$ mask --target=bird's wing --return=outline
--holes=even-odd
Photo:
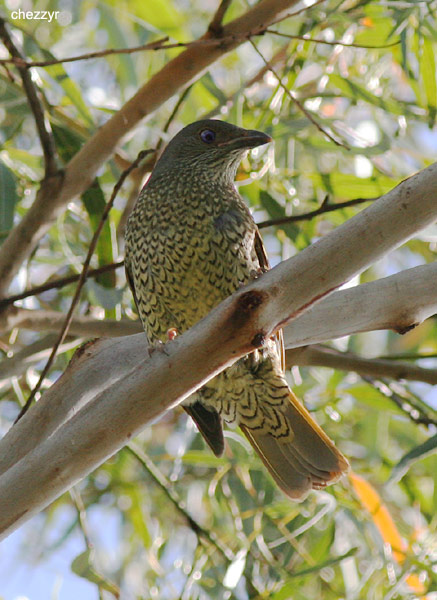
[[[222,456],[224,449],[224,441],[222,423],[220,416],[215,410],[208,410],[202,406],[200,402],[196,402],[188,406],[183,406],[184,410],[189,414],[196,424],[201,434],[216,456]],[[137,308],[138,315],[140,314],[137,297],[135,290],[134,281],[130,267],[129,262],[125,260],[125,266],[126,278],[132,292]]]
[[[210,447],[214,454],[218,457],[222,455],[224,450],[224,439],[221,419],[217,411],[206,409],[200,402],[196,402],[190,405],[183,406],[184,410],[189,414],[196,424],[200,432],[207,443]]]
[[[240,427],[278,485],[289,497],[295,500],[303,500],[311,489],[321,489],[338,480],[349,468],[349,463],[290,390],[290,397],[284,412],[286,418],[293,433],[293,439],[275,438],[271,433],[264,433],[256,429],[250,429],[240,423]]]
[[[257,227],[255,234],[254,246],[261,270],[264,272],[268,271],[270,267],[267,255],[263,241],[260,233]],[[279,356],[280,356],[282,370],[285,371],[285,350],[282,330],[280,330],[274,335]]]
[[[140,314],[138,304],[138,302],[135,290],[134,279],[130,269],[130,265],[126,259],[125,260],[125,269],[126,279],[132,292],[133,297],[136,305],[138,314]]]
[[[270,267],[267,255],[263,241],[260,233],[257,227],[255,233],[254,246],[255,250],[259,263],[261,270],[265,272],[270,269]]]

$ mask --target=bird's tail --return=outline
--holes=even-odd
[[[292,434],[286,437],[277,437],[260,429],[252,429],[240,423],[241,429],[269,471],[273,478],[286,495],[295,500],[302,500],[311,489],[321,489],[336,481],[350,468],[346,459],[291,391],[288,403],[281,410],[285,417]]]

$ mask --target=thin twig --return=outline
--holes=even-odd
[[[102,593],[104,590],[111,593],[114,598],[119,599],[120,597],[120,589],[115,583],[97,571],[96,570],[93,564],[91,552],[94,550],[94,544],[92,543],[86,510],[80,491],[78,486],[73,486],[69,491],[70,496],[77,512],[78,520],[78,524],[83,536],[87,550],[90,554],[89,558],[90,562],[88,567],[92,573],[94,582],[98,589],[100,599],[104,597]]]
[[[0,59],[0,64],[13,64],[26,69],[33,67],[45,67],[63,63],[68,63],[119,54],[130,54],[142,51],[148,51],[165,50],[179,48],[187,48],[193,46],[212,46],[221,44],[224,42],[232,42],[238,39],[248,39],[252,36],[257,35],[261,35],[265,32],[261,27],[255,30],[241,35],[229,35],[222,38],[204,38],[188,42],[176,42],[164,43],[169,38],[163,38],[155,42],[130,48],[110,49],[83,54],[72,57],[68,57],[43,61],[27,61],[21,57],[15,57],[8,59]]]
[[[252,37],[264,35],[267,29],[263,24],[246,33],[237,35],[237,34],[226,35],[222,37],[206,37],[188,42],[173,42],[167,43],[168,37],[162,38],[154,42],[129,48],[109,49],[87,53],[71,57],[67,57],[58,59],[31,61],[26,60],[21,56],[14,56],[10,58],[0,59],[0,65],[14,64],[19,68],[28,69],[34,67],[46,67],[58,64],[68,63],[120,54],[132,54],[137,52],[146,51],[168,50],[178,48],[186,48],[200,46],[214,46],[226,43],[232,43],[239,40],[250,40]]]
[[[324,200],[319,208],[309,212],[297,215],[287,216],[275,219],[268,220],[257,223],[258,229],[266,228],[266,227],[279,225],[311,219],[316,216],[326,213],[364,203],[376,201],[378,197],[374,198],[359,198],[334,204],[331,204],[325,200]]]
[[[296,97],[291,92],[283,82],[282,79],[273,67],[262,54],[252,39],[248,40],[256,52],[261,58],[270,71],[276,78],[280,86],[292,101],[305,115],[312,124],[329,139],[337,145],[349,149],[349,146],[344,142],[342,142],[334,137],[320,125],[312,115]]]
[[[433,385],[437,385],[437,368],[425,368],[404,360],[389,360],[378,357],[374,358],[365,358],[350,352],[342,352],[322,344],[313,344],[306,346],[286,350],[286,364],[288,369],[294,366],[321,366],[349,372],[352,371],[364,376],[396,380],[420,381]]]
[[[234,557],[233,552],[219,541],[215,536],[205,529],[188,513],[170,484],[160,470],[156,467],[151,459],[135,443],[128,443],[125,448],[139,461],[177,510],[184,518],[190,527],[197,536],[205,540],[216,548],[226,561],[231,561]]]
[[[216,37],[222,35],[223,28],[222,24],[224,16],[228,8],[232,1],[233,0],[221,0],[221,1],[208,27],[208,31]]]
[[[27,411],[40,388],[44,379],[48,372],[53,362],[59,348],[66,336],[73,317],[74,310],[78,302],[83,285],[85,281],[91,259],[99,238],[101,232],[117,195],[125,180],[132,170],[136,168],[143,158],[155,150],[144,150],[139,153],[137,157],[128,168],[123,171],[113,189],[111,197],[106,205],[101,217],[100,221],[92,238],[74,296],[57,341],[53,348],[51,353],[37,383],[19,414],[15,422],[17,422]]]
[[[34,117],[38,134],[44,155],[45,167],[45,177],[47,178],[53,175],[57,172],[56,155],[56,148],[52,133],[46,125],[43,107],[38,96],[38,92],[29,72],[23,64],[26,62],[18,48],[15,45],[6,27],[4,19],[0,17],[0,37],[16,65],[21,77],[23,83],[23,87],[28,100],[29,105]],[[19,62],[23,63],[20,66]]]
[[[263,67],[252,77],[247,81],[243,82],[240,86],[238,90],[225,97],[223,100],[219,101],[215,108],[202,115],[201,119],[208,119],[213,118],[220,114],[220,108],[225,107],[229,110],[234,104],[237,98],[254,84],[262,80],[264,76],[269,70],[267,66],[263,65]],[[287,62],[287,58],[286,54],[290,43],[287,43],[277,51],[277,53],[270,59],[271,64],[277,64],[282,65]]]
[[[41,294],[52,289],[58,289],[75,282],[79,280],[82,274],[74,274],[76,275],[67,276],[32,288],[19,294],[0,299],[0,310],[5,307],[23,299]],[[124,265],[124,260],[114,263],[108,264],[95,269],[89,269],[85,278],[90,278],[95,277],[103,273],[117,269]]]
[[[170,38],[167,36],[153,42],[129,48],[109,49],[87,53],[80,55],[59,59],[55,59],[40,61],[26,61],[22,56],[17,56],[11,59],[1,59],[0,64],[5,64],[12,63],[19,67],[27,69],[34,67],[46,67],[62,63],[66,63],[103,57],[116,54],[132,54],[140,51],[155,50],[172,47],[175,47],[175,44],[164,45]],[[180,45],[176,42],[176,46]]]
[[[429,416],[421,406],[410,397],[408,398],[404,397],[392,389],[391,385],[386,383],[382,380],[378,380],[368,376],[362,375],[362,379],[371,385],[376,389],[384,396],[394,402],[397,407],[413,422],[417,424],[422,424],[426,426],[437,426],[437,420],[434,418]],[[432,411],[431,407],[428,408]]]
[[[274,25],[283,21],[291,17],[297,16],[321,4],[327,0],[318,0],[315,2],[310,6],[305,6],[298,10],[293,12],[283,14],[275,20],[272,21],[270,25]]]
[[[337,41],[329,41],[322,39],[283,33],[278,31],[267,28],[264,33],[269,33],[292,40],[293,39],[322,44],[333,46],[337,46],[357,48],[370,49],[382,49],[392,47],[401,43],[400,40],[388,44],[378,45],[368,45],[362,44],[348,43]]]

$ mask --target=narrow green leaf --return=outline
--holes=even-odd
[[[296,587],[296,578],[314,574],[314,573],[318,573],[325,568],[339,563],[344,560],[354,556],[358,549],[359,548],[352,548],[343,555],[333,558],[327,560],[297,572],[290,574],[289,580],[285,582],[281,590],[271,596],[269,600],[291,600],[294,596],[294,591]]]
[[[95,231],[100,223],[101,217],[106,205],[104,194],[97,180],[95,180],[82,196],[83,203],[88,213],[91,225],[93,231]],[[98,240],[96,250],[100,267],[113,262],[113,253],[111,235],[109,221],[107,220],[104,224]],[[101,274],[95,279],[98,283],[107,288],[114,288],[116,280],[115,271]]]
[[[345,96],[350,98],[356,102],[360,100],[383,109],[393,114],[400,115],[410,114],[411,112],[406,104],[381,96],[376,96],[370,91],[350,79],[347,79],[335,73],[330,75],[330,83],[343,92]]]
[[[127,492],[132,502],[131,506],[127,511],[128,516],[133,524],[135,531],[140,537],[145,548],[150,548],[153,542],[153,538],[149,530],[147,522],[144,517],[142,508],[143,498],[141,491],[138,487],[130,489]]]
[[[373,198],[384,194],[391,190],[401,180],[394,180],[388,177],[380,175],[376,175],[369,178],[361,178],[352,174],[336,173],[325,174],[315,173],[305,175],[312,180],[316,188],[320,187],[329,193],[334,195],[339,199],[352,199],[360,197]]]
[[[61,159],[66,163],[78,152],[82,144],[82,140],[80,136],[71,129],[55,123],[51,123],[52,130],[58,153]]]
[[[401,409],[393,402],[388,398],[384,396],[376,389],[370,385],[364,384],[358,384],[348,388],[347,391],[350,394],[360,402],[376,410],[394,413],[403,414]]]
[[[87,104],[84,100],[80,89],[73,79],[67,73],[63,65],[61,63],[47,67],[46,70],[47,74],[55,80],[59,86],[61,86],[64,91],[66,96],[84,120],[85,124],[91,128],[94,126],[94,121]],[[52,53],[45,49],[41,48],[45,60],[52,60],[56,58]]]
[[[437,108],[437,93],[436,70],[436,64],[433,43],[427,38],[423,38],[422,56],[420,62],[420,70],[421,78],[425,93],[429,115],[429,126],[432,127],[435,121]]]
[[[108,33],[110,47],[117,48],[126,48],[130,46],[130,41],[126,36],[118,21],[114,16],[114,10],[100,3],[101,25],[105,28]],[[116,64],[121,66],[117,70],[117,76],[123,89],[127,85],[137,86],[138,84],[134,63],[131,55],[124,54],[109,58],[112,65]]]
[[[284,207],[276,200],[265,191],[261,190],[259,195],[260,201],[261,206],[266,210],[268,214],[271,219],[279,219],[285,217],[286,213]],[[289,224],[278,225],[286,234],[290,239],[295,240],[299,232],[299,228],[292,223],[287,223]]]
[[[13,225],[13,221],[15,206],[17,201],[16,182],[15,176],[9,168],[0,159],[0,239],[6,236]]]
[[[123,292],[121,289],[111,288],[107,288],[93,280],[89,279],[86,284],[87,289],[91,298],[93,304],[102,306],[106,311],[110,311],[115,308],[115,306],[121,302]]]
[[[92,549],[88,549],[76,557],[71,564],[72,571],[77,575],[99,586],[103,590],[105,590],[112,594],[117,598],[120,596],[120,591],[117,585],[110,581],[96,570],[92,563]]]
[[[389,482],[394,482],[400,480],[414,463],[428,456],[437,451],[437,434],[436,434],[423,443],[417,446],[402,457],[400,461],[395,466],[390,477]]]
[[[227,101],[227,97],[223,92],[215,83],[213,79],[209,73],[206,73],[201,79],[200,81],[203,85],[218,101],[220,105],[224,105]]]
[[[387,42],[392,31],[393,23],[391,18],[385,7],[379,3],[367,3],[364,7],[364,11],[366,15],[364,23],[361,27],[354,39],[354,43],[368,45],[381,45]]]

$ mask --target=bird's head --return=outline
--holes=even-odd
[[[242,157],[249,149],[271,142],[272,138],[265,133],[255,130],[247,130],[219,120],[208,119],[195,122],[182,129],[169,143],[155,167],[153,175],[156,176],[162,173],[186,171],[187,169],[203,173],[210,177],[225,175],[233,179],[238,165]]]

